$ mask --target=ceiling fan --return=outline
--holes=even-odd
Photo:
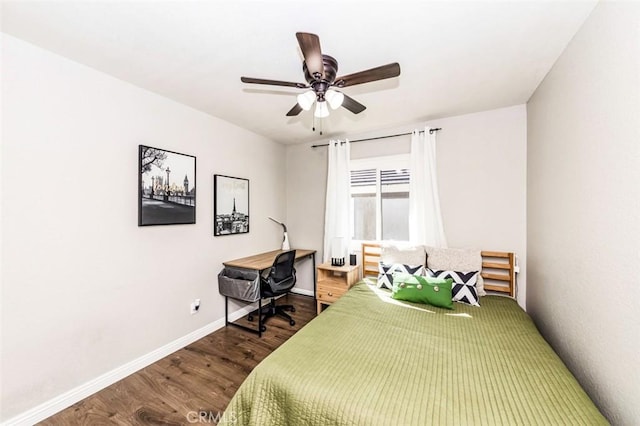
[[[332,109],[336,109],[342,106],[356,115],[366,109],[364,105],[334,88],[341,88],[400,76],[400,67],[398,63],[393,63],[336,78],[338,67],[337,60],[332,57],[321,53],[319,37],[315,34],[298,32],[296,36],[304,58],[302,69],[308,84],[246,77],[241,77],[241,81],[245,83],[261,84],[278,86],[293,87],[301,89],[311,89],[297,96],[297,103],[291,110],[287,112],[286,116],[296,116],[303,110],[310,110],[314,102],[316,102],[315,117],[322,118],[329,116],[327,102]]]

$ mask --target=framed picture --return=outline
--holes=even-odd
[[[221,175],[214,175],[214,235],[217,236],[239,234],[249,232],[249,180]]]
[[[188,155],[142,145],[139,145],[139,172],[138,195],[138,226],[182,224],[195,224],[196,193],[196,157]]]

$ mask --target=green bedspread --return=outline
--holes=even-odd
[[[291,338],[254,369],[233,398],[225,413],[226,424],[245,425],[475,425],[562,425],[566,424],[585,425],[608,424],[559,358],[541,336],[528,316],[512,299],[499,296],[483,296],[480,308],[456,303],[454,311],[395,301],[387,292],[361,282]]]

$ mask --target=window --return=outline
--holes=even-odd
[[[350,161],[351,171],[351,185],[354,240],[409,240],[408,218],[409,204],[409,180],[410,176],[408,155],[401,155],[354,160]]]

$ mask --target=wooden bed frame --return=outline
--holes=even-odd
[[[515,295],[515,257],[514,253],[508,252],[486,251],[481,251],[482,261],[482,266],[481,275],[484,281],[484,289],[488,291],[507,294],[513,298]],[[377,277],[381,252],[381,245],[377,243],[362,243],[362,277]]]

